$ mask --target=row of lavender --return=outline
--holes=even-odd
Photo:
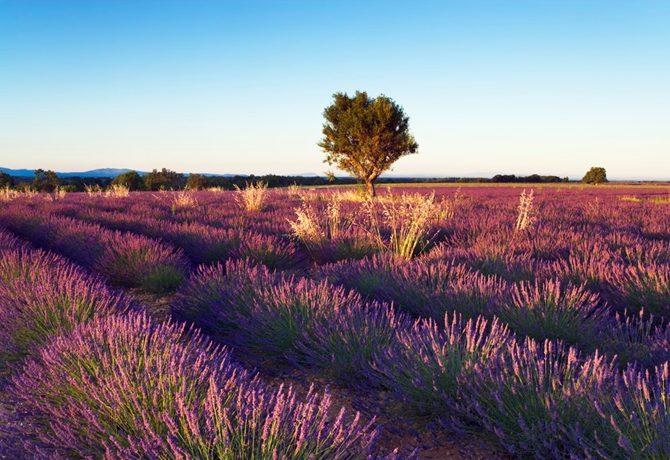
[[[176,306],[175,312],[210,327],[219,337],[252,355],[273,352],[292,363],[324,363],[342,378],[356,374],[359,381],[394,389],[423,411],[433,412],[443,423],[461,429],[481,429],[482,422],[511,449],[561,457],[568,451],[578,456],[602,450],[601,454],[626,456],[648,445],[652,456],[662,451],[666,425],[661,423],[654,445],[650,437],[644,438],[640,420],[627,420],[633,433],[620,429],[621,419],[597,402],[599,396],[625,398],[624,383],[642,375],[632,367],[621,377],[611,369],[603,371],[602,358],[586,354],[580,359],[567,359],[577,353],[552,344],[539,351],[536,341],[523,343],[522,336],[567,340],[588,353],[594,349],[630,353],[625,361],[638,361],[650,367],[666,360],[667,348],[665,321],[657,318],[667,310],[667,243],[667,206],[647,202],[623,201],[616,194],[591,197],[579,195],[539,197],[538,221],[531,231],[514,232],[515,207],[512,194],[505,190],[495,197],[474,196],[463,200],[453,218],[438,225],[443,242],[416,262],[401,262],[385,257],[318,267],[310,275],[353,288],[376,300],[393,301],[400,309],[444,323],[444,312],[460,311],[468,317],[501,317],[519,335],[486,333],[464,341],[485,342],[523,344],[523,352],[507,347],[504,352],[494,349],[494,359],[476,367],[480,373],[493,368],[498,372],[472,391],[477,397],[460,394],[472,376],[467,370],[457,382],[457,401],[469,401],[460,414],[432,380],[456,353],[447,349],[447,357],[434,368],[417,364],[417,357],[432,356],[439,340],[426,345],[421,338],[445,334],[442,325],[429,327],[429,322],[408,340],[406,318],[349,298],[335,316],[307,313],[335,296],[329,283],[294,279],[287,283],[286,292],[301,284],[307,286],[303,307],[286,307],[274,301],[282,292],[263,293],[264,288],[243,277],[242,307],[230,309],[231,300],[223,303],[226,315],[208,313],[209,308]],[[550,421],[537,414],[518,419],[518,413],[497,401],[499,414],[483,398],[499,384],[516,395],[520,390],[509,383],[521,379],[502,372],[490,363],[497,363],[500,368],[523,369],[523,360],[548,365],[570,361],[564,380],[572,381],[577,363],[580,369],[592,361],[605,380],[596,382],[600,392],[576,378],[576,382],[596,395],[590,400],[598,415],[584,433],[574,426],[581,414],[570,420],[570,411],[584,402],[576,398],[573,407],[563,401],[565,395],[544,396],[545,405],[554,400]],[[381,350],[357,337],[379,326],[380,348],[393,349],[399,338],[413,344],[404,362],[397,352],[389,362],[405,363],[387,378],[370,378],[367,368],[379,368],[384,362]],[[339,314],[349,323],[363,324],[357,332],[335,329],[337,337],[345,337],[345,346],[329,335],[308,332],[308,338],[295,339],[296,331],[309,331],[334,325]],[[204,299],[207,306],[207,295],[191,290],[201,276],[195,274],[178,298]],[[266,214],[272,214],[276,220],[293,205],[277,200]],[[407,375],[425,375],[424,389],[411,396],[417,381],[407,385]],[[578,392],[563,381],[559,365],[556,379],[549,378],[549,385],[566,387],[569,394]],[[453,323],[453,312],[446,331],[473,329],[475,324]],[[547,444],[539,448],[533,441],[542,437],[542,423],[550,425]],[[292,318],[297,311],[311,322],[312,328]],[[536,372],[537,364],[527,364],[531,377],[552,372]],[[663,409],[656,408],[654,423],[665,420]],[[644,314],[643,308],[656,308],[656,320]],[[168,212],[161,220],[175,219],[178,212]],[[647,395],[647,401],[663,401],[661,392],[656,399]],[[328,353],[319,343],[336,348]],[[468,421],[467,411],[480,421]],[[426,409],[436,402],[441,409]],[[534,413],[526,405],[521,413]],[[604,414],[611,416],[602,428]],[[505,404],[520,404],[518,398]],[[453,386],[453,375],[445,380]],[[513,359],[526,353],[531,357]],[[215,278],[223,278],[223,268]],[[665,389],[663,380],[655,384]],[[246,216],[247,222],[259,215]],[[635,279],[643,280],[636,289]],[[364,322],[370,316],[374,325]],[[250,303],[256,311],[248,313]]]
[[[332,414],[330,397],[311,391],[300,399],[292,388],[272,389],[262,384],[257,377],[231,360],[229,351],[213,344],[198,331],[170,321],[160,324],[149,319],[127,295],[107,287],[99,276],[92,275],[62,257],[30,248],[6,232],[0,232],[0,335],[1,405],[14,408],[0,411],[0,455],[9,458],[194,458],[235,459],[239,458],[336,459],[401,458],[399,454],[383,455],[373,454],[378,431],[343,412]]]
[[[488,320],[481,316],[467,320],[457,313],[447,313],[441,324],[429,319],[415,321],[386,304],[364,301],[361,295],[329,283],[272,272],[265,267],[230,261],[226,266],[203,267],[179,290],[173,305],[173,314],[200,327],[247,358],[283,366],[315,367],[340,383],[365,389],[382,388],[391,391],[419,414],[430,416],[448,429],[458,432],[490,433],[509,452],[536,458],[644,458],[655,459],[670,456],[670,398],[667,362],[648,372],[633,364],[620,371],[615,360],[608,360],[599,352],[584,354],[558,341],[522,339],[497,319]]]
[[[519,233],[514,226],[516,189],[483,190],[462,196],[451,218],[432,222],[433,247],[415,263],[402,265],[349,260],[378,252],[362,225],[347,224],[337,237],[321,245],[323,261],[343,259],[339,264],[312,269],[311,276],[347,286],[375,299],[390,302],[415,315],[441,320],[446,310],[460,309],[465,315],[485,314],[502,317],[517,332],[540,340],[559,339],[588,350],[605,347],[594,326],[640,340],[662,341],[663,332],[653,325],[664,325],[670,302],[668,263],[670,259],[670,214],[666,205],[623,200],[610,189],[594,197],[582,190],[548,189],[538,195],[535,227]],[[166,269],[154,276],[161,282],[155,283],[149,275],[153,269],[140,268],[135,273],[130,263],[119,264],[117,260],[139,264],[144,255],[123,246],[147,247],[144,253],[165,254],[184,251],[193,268],[196,264],[247,258],[278,270],[305,268],[306,250],[289,239],[290,220],[295,218],[296,201],[277,193],[263,213],[242,213],[231,195],[199,193],[196,204],[174,213],[165,195],[134,195],[126,200],[92,199],[83,195],[69,201],[17,204],[0,213],[0,219],[14,231],[106,274],[114,282],[142,282],[155,290],[175,288],[189,268],[182,257],[177,263],[164,255]],[[339,213],[351,217],[360,214],[361,203],[347,202]],[[455,278],[445,264],[460,266],[471,271]],[[532,324],[513,324],[522,320],[519,308]],[[118,244],[110,235],[134,244]],[[412,283],[417,276],[423,283]],[[125,280],[119,272],[130,274]],[[118,252],[130,254],[118,258]],[[114,249],[97,249],[103,245]]]
[[[47,246],[87,266],[105,272],[96,266],[105,250],[101,246],[119,246],[112,239],[123,239],[143,247],[161,247],[163,251],[183,254],[179,263],[182,274],[187,270],[185,256],[192,265],[222,261],[231,258],[250,258],[273,268],[286,269],[304,265],[305,257],[300,248],[288,238],[255,229],[258,219],[248,225],[239,216],[239,208],[233,208],[238,217],[227,215],[218,226],[207,225],[201,216],[210,215],[208,207],[205,214],[197,213],[202,219],[176,218],[169,211],[169,205],[150,195],[133,194],[129,199],[106,199],[98,197],[88,197],[84,194],[55,202],[36,200],[16,201],[0,212],[0,219],[6,227],[41,246]],[[83,255],[78,254],[66,243],[76,241],[83,250]],[[112,277],[113,282],[126,283],[130,280],[118,280]],[[166,266],[176,264],[166,257]],[[80,234],[91,235],[85,242]],[[212,206],[212,210],[220,207]]]

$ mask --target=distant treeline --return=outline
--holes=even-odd
[[[494,175],[490,182],[499,183],[546,183],[567,182],[569,181],[568,177],[561,178],[557,176],[542,176],[537,174],[533,174],[528,176],[517,176],[513,174],[511,175]]]
[[[33,178],[11,176],[0,171],[0,188],[8,187],[20,190],[33,190],[41,192],[52,192],[59,188],[69,192],[83,192],[88,187],[98,186],[104,189],[113,184],[123,185],[134,191],[147,190],[151,191],[191,189],[198,190],[216,187],[228,190],[238,187],[243,188],[249,183],[262,182],[267,183],[269,188],[287,187],[291,185],[308,186],[339,185],[350,185],[361,183],[358,179],[345,177],[301,176],[261,175],[209,176],[198,174],[185,175],[164,168],[141,175],[133,170],[112,178],[107,177],[89,178],[74,177],[60,178],[53,171],[37,169]],[[376,180],[376,184],[413,183],[537,183],[568,182],[567,177],[533,175],[527,176],[518,176],[513,175],[496,175],[491,178],[440,177],[432,178],[402,177],[381,177]]]

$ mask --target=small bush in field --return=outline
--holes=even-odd
[[[274,235],[265,235],[248,232],[239,245],[232,253],[234,257],[242,259],[248,259],[262,264],[273,270],[286,270],[300,267],[305,262],[306,256],[298,246],[293,242],[284,240]]]
[[[440,202],[437,205],[436,219],[438,222],[446,220],[453,219],[456,213],[456,210],[460,205],[464,198],[461,192],[460,186],[454,193],[453,198],[442,198]]]
[[[175,193],[172,199],[172,204],[173,214],[177,209],[190,208],[197,206],[198,202],[192,191],[183,190]]]
[[[217,264],[210,267],[200,266],[197,270],[178,291],[171,305],[171,313],[178,319],[190,321],[212,334],[229,333],[235,329],[234,324],[215,313],[219,310],[225,310],[229,304],[238,305],[240,309],[247,304],[249,309],[256,298],[258,292],[280,283],[283,279],[282,275],[271,273],[269,269],[262,265],[253,265],[250,261],[236,260],[229,260],[225,265]]]
[[[30,282],[45,273],[53,273],[55,278],[61,270],[76,272],[78,270],[74,264],[68,262],[64,257],[38,249],[34,250],[27,247],[10,248],[5,249],[0,249],[0,282],[8,282],[17,279],[23,279]]]
[[[92,185],[86,185],[84,186],[86,194],[90,197],[102,196],[103,195],[103,191],[100,185],[99,184],[96,184]]]
[[[125,317],[108,317],[78,328],[68,335],[57,338],[25,365],[21,373],[14,377],[10,391],[23,423],[19,425],[29,454],[40,456],[56,452],[67,457],[124,458],[188,458],[221,459],[253,458],[262,459],[361,459],[369,458],[377,433],[368,425],[362,425],[357,415],[351,422],[343,409],[334,419],[329,418],[330,398],[310,391],[303,401],[298,401],[292,389],[269,390],[263,387],[243,369],[231,361],[227,351],[214,347],[199,333],[171,323],[154,324],[141,314]],[[392,454],[384,458],[399,458]]]
[[[666,264],[645,264],[639,263],[635,265],[631,265],[619,270],[611,270],[608,275],[611,284],[617,287],[621,296],[621,304],[631,310],[644,310],[648,314],[652,314],[665,322],[670,321],[670,272]]]
[[[448,418],[459,394],[460,380],[469,378],[471,367],[478,363],[485,366],[499,354],[515,337],[496,320],[489,322],[482,317],[465,321],[457,315],[445,317],[446,328],[439,327],[434,321],[419,321],[411,328],[399,328],[395,345],[374,356],[372,365],[373,371],[371,378],[399,395],[413,407],[418,413]]]
[[[132,286],[140,285],[154,292],[161,293],[174,291],[185,278],[188,271],[188,262],[181,251],[145,237],[110,232],[104,240],[104,254],[95,262],[95,268],[106,274],[113,283]]]
[[[246,183],[245,189],[241,189],[236,185],[234,186],[237,191],[236,199],[242,208],[251,211],[262,211],[265,204],[268,184],[264,182],[260,181],[252,184]]]
[[[0,188],[0,201],[10,201],[23,195],[22,194],[22,193],[16,190],[11,189],[9,186],[4,186],[6,187]]]
[[[326,315],[332,320],[336,311],[343,308],[349,303],[359,300],[354,294],[348,294],[341,288],[336,288],[326,283],[318,283],[301,278],[300,280],[283,280],[276,285],[262,286],[254,291],[252,302],[239,302],[234,299],[222,308],[216,309],[215,314],[221,322],[235,325],[236,332],[231,339],[236,347],[258,357],[282,358],[288,355],[295,356],[297,344],[303,334],[310,334],[310,330]],[[234,281],[242,285],[244,279]]]
[[[493,359],[486,362],[476,362],[467,377],[459,379],[459,399],[446,423],[462,430],[480,432],[483,427],[501,443],[508,451],[521,457],[549,459],[583,458],[583,443],[598,439],[606,428],[591,399],[603,400],[610,398],[615,387],[615,363],[607,363],[599,353],[582,358],[574,348],[566,348],[562,344],[548,341],[542,344],[527,338],[523,343],[511,342]]]
[[[670,360],[670,327],[666,324],[659,324],[655,317],[647,314],[642,310],[635,316],[629,315],[627,311],[616,313],[614,318],[604,327],[599,331],[598,342],[602,350],[612,356],[616,356],[620,366],[625,367],[629,364],[636,364],[648,369],[659,366]]]
[[[391,303],[402,311],[418,317],[432,318],[442,325],[446,313],[457,312],[467,318],[476,317],[480,315],[491,316],[495,310],[495,305],[505,301],[509,288],[508,284],[494,277],[487,277],[473,271],[463,265],[441,261],[427,263],[418,260],[410,261],[387,253],[375,255],[371,258],[358,261],[344,261],[320,267],[316,272],[316,276],[326,278],[332,283],[356,290],[366,297],[381,302]]]
[[[68,332],[79,325],[99,316],[122,313],[130,310],[133,306],[131,299],[120,292],[109,289],[99,277],[87,274],[83,270],[59,257],[40,251],[18,250],[16,251],[0,251],[0,354],[3,358],[0,365],[17,362],[33,349],[47,341],[51,336]]]
[[[609,319],[606,311],[603,307],[597,294],[588,291],[583,286],[562,285],[555,281],[546,281],[542,283],[520,283],[513,286],[511,300],[496,307],[495,314],[519,335],[526,336],[539,340],[561,340],[570,345],[578,344],[594,350],[597,345],[594,340],[600,327],[608,325]]]
[[[395,340],[395,328],[407,322],[402,315],[394,315],[388,306],[375,304],[365,305],[359,295],[346,291],[341,287],[336,287],[324,282],[301,279],[293,281],[283,281],[276,285],[256,290],[252,304],[231,303],[216,311],[217,319],[235,324],[235,331],[229,339],[232,345],[258,358],[274,358],[279,362],[317,365],[339,381],[366,385],[362,380],[373,354],[384,349]]]
[[[26,244],[18,238],[7,231],[5,231],[0,227],[0,250],[8,250],[19,249],[26,246]]]
[[[337,381],[354,387],[369,388],[378,384],[370,379],[371,367],[375,356],[396,345],[397,331],[411,327],[411,321],[403,314],[396,313],[387,305],[375,303],[367,304],[358,301],[348,303],[335,311],[320,315],[311,327],[307,329],[295,343],[301,361],[317,367]]]
[[[602,431],[598,439],[585,439],[581,442],[585,447],[585,451],[593,455],[605,456],[609,458],[650,460],[670,458],[670,400],[670,383],[668,362],[655,368],[652,372],[640,370],[634,366],[629,366],[621,376],[615,393],[606,398],[599,394],[592,395],[591,401],[609,429]]]

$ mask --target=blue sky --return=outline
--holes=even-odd
[[[217,2],[163,1],[0,1],[0,167],[80,171],[109,166],[145,170],[164,167],[182,172],[277,174],[322,173],[329,168],[317,144],[321,136],[322,114],[335,92],[367,91],[370,96],[385,94],[404,107],[420,152],[398,160],[391,174],[449,176],[539,173],[580,178],[592,165],[605,167],[610,178],[670,178],[670,1],[563,0],[509,1],[262,1]]]

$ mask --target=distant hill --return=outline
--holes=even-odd
[[[133,171],[132,169],[122,168],[102,168],[81,172],[56,172],[57,176],[63,178],[77,177],[88,178],[113,178],[126,172]],[[4,172],[15,177],[34,177],[34,170],[26,169],[13,169],[0,167],[0,171]],[[250,176],[247,174],[227,174],[205,173],[198,173],[205,176],[212,177],[229,177],[231,178],[237,176],[243,177]],[[319,175],[312,173],[305,173],[303,174],[297,174],[293,176],[316,177]],[[147,174],[148,172],[135,170],[138,174],[143,175]],[[188,177],[189,173],[184,173],[184,177]]]
[[[57,176],[65,178],[70,177],[110,177],[112,178],[126,172],[131,171],[131,169],[107,168],[98,169],[82,172],[56,172]],[[34,170],[22,169],[12,169],[0,167],[0,171],[15,177],[34,177]],[[144,174],[146,173],[138,171],[139,174]]]

